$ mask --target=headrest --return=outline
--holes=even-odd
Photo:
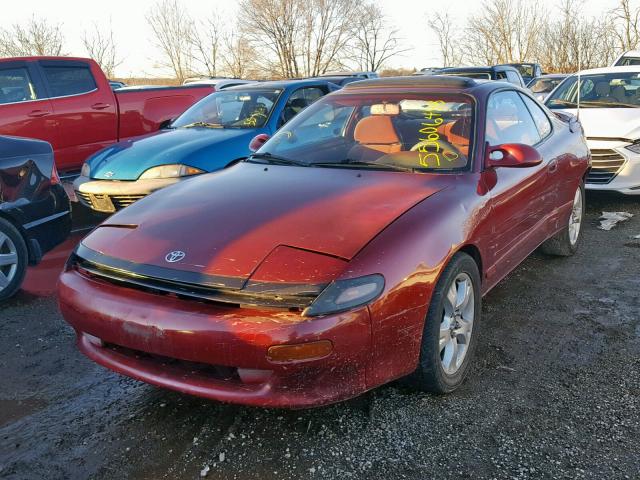
[[[400,140],[391,120],[390,116],[369,116],[360,120],[356,126],[354,133],[354,139],[361,144],[399,144]]]
[[[604,82],[600,82],[596,83],[595,88],[595,93],[600,96],[606,96],[610,94],[611,93],[611,89],[609,84],[610,83],[602,81]]]

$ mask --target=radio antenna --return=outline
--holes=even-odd
[[[577,84],[577,110],[576,115],[578,120],[579,120],[580,110],[580,103],[581,81],[581,68],[582,70],[581,61],[581,42],[578,42],[578,61]]]

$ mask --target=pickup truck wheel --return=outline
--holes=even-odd
[[[419,363],[415,372],[409,377],[409,381],[420,390],[441,394],[451,392],[458,388],[467,375],[477,343],[481,306],[480,277],[477,263],[468,255],[459,251],[451,260],[444,270],[435,288],[428,311],[424,328]]]
[[[581,183],[575,193],[571,212],[566,226],[557,234],[542,244],[541,249],[544,253],[557,256],[571,256],[577,251],[582,235],[582,228],[584,217],[584,201],[585,195],[584,184]]]
[[[6,300],[14,294],[20,287],[25,275],[28,262],[28,251],[24,240],[19,231],[10,223],[0,217],[0,301]]]

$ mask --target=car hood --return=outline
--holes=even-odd
[[[587,138],[610,139],[628,139],[632,141],[640,138],[640,108],[580,108],[579,117]],[[577,116],[577,109],[561,109],[566,112]]]
[[[249,154],[249,144],[252,138],[259,133],[263,133],[262,129],[220,129],[198,128],[177,128],[164,130],[152,135],[120,142],[100,151],[88,160],[91,170],[91,177],[95,179],[126,180],[135,180],[145,171],[154,166],[168,164],[183,163],[210,172],[224,167],[230,162]]]
[[[432,175],[395,172],[266,165],[243,162],[235,166],[214,174],[202,175],[159,191],[114,215],[82,241],[84,246],[107,257],[116,258],[133,265],[145,265],[200,275],[203,279],[217,278],[214,283],[238,287],[255,272],[258,266],[271,254],[271,261],[282,262],[289,249],[330,257],[345,264],[382,230],[411,207],[445,187],[447,175]],[[308,261],[310,270],[322,263],[296,254],[302,263]],[[183,252],[183,259],[171,264],[171,252]],[[310,278],[320,273],[311,271]]]

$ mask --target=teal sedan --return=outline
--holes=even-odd
[[[157,190],[197,175],[222,169],[246,157],[278,129],[310,104],[340,87],[326,80],[314,79],[256,83],[229,88],[209,95],[195,104],[165,128],[154,134],[117,143],[96,153],[85,162],[80,175],[73,184],[78,201],[94,210],[109,214],[123,208]]]

